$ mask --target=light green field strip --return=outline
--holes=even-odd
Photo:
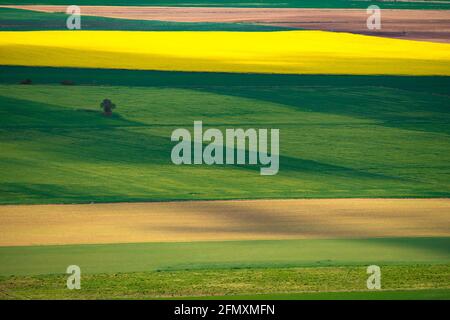
[[[367,291],[367,266],[349,267],[239,269],[193,270],[105,274],[81,274],[81,290],[68,290],[66,286],[67,275],[25,276],[0,277],[0,299],[147,299],[197,296],[209,299],[213,296],[238,299],[243,295],[249,295],[254,299],[263,293],[262,299],[280,296],[292,299],[311,298],[341,298],[346,293],[355,298],[387,298],[391,297],[422,298],[430,296],[431,291],[440,298],[449,298],[450,282],[450,265],[418,265],[388,266],[382,265],[381,270],[381,284],[383,291],[374,294]],[[401,292],[392,292],[388,290],[401,290]]]
[[[14,247],[0,247],[0,275],[23,275],[56,274],[64,273],[68,265],[78,264],[84,274],[101,273],[136,272],[163,270],[179,270],[248,267],[283,267],[361,265],[378,264],[382,265],[403,264],[444,264],[450,262],[450,238],[379,238],[381,239],[299,240],[243,241],[169,243],[151,243],[129,244],[46,246]]]
[[[318,31],[242,32],[158,32],[96,31],[32,31],[28,32],[0,32],[0,65],[72,67],[180,71],[234,72],[257,73],[312,74],[399,75],[450,75],[450,44],[391,39],[342,33]]]
[[[336,292],[316,292],[268,294],[246,295],[211,296],[199,297],[191,297],[175,298],[173,299],[200,300],[274,300],[450,300],[450,289],[423,289],[421,290],[408,290],[404,291],[400,290],[394,291],[387,290],[377,291]]]

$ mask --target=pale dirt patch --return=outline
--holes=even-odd
[[[80,6],[82,15],[97,16],[115,18],[145,20],[155,20],[179,22],[218,22],[251,23],[314,30],[347,32],[387,37],[442,42],[450,42],[450,10],[406,10],[382,9],[382,29],[372,31],[367,29],[366,22],[368,15],[365,9],[310,9],[288,8],[220,8],[198,7],[146,7],[124,6]],[[1,6],[45,12],[65,12],[68,6],[20,5]]]
[[[0,206],[0,246],[67,244],[113,243],[189,241],[277,239],[338,238],[405,237],[450,236],[450,199],[322,199],[318,200],[256,200],[234,201],[200,201],[178,202],[65,205],[10,205]]]

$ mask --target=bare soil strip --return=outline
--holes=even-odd
[[[450,236],[450,199],[320,199],[315,200],[263,200],[229,201],[200,201],[178,202],[68,205],[12,205],[0,206],[0,246],[69,244],[111,243],[187,241],[279,239],[336,238],[398,237],[435,236]]]
[[[127,19],[172,21],[177,22],[218,22],[251,23],[313,30],[336,31],[405,39],[422,40],[440,42],[450,42],[450,10],[382,10],[381,18],[382,26],[381,30],[368,30],[366,23],[368,15],[364,9],[307,9],[285,8],[217,8],[195,7],[144,7],[122,6],[81,6],[81,14],[85,15]],[[12,6],[1,6],[45,12],[66,12],[66,6],[19,5]]]

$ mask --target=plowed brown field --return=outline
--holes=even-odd
[[[148,203],[89,204],[83,205],[12,205],[0,206],[0,246],[60,244],[109,243],[182,241],[273,239],[336,238],[401,237],[432,236],[450,236],[450,199],[321,199],[319,200],[259,200],[237,201],[203,201]]]
[[[172,21],[177,22],[221,22],[250,23],[298,28],[314,30],[335,31],[399,38],[443,42],[450,42],[450,10],[399,10],[383,9],[381,15],[382,29],[372,31],[367,29],[366,22],[368,15],[365,10],[357,9],[308,9],[286,8],[217,8],[195,7],[144,7],[122,6],[80,6],[82,15],[100,16],[105,17],[128,19]],[[3,6],[45,12],[65,12],[67,6],[17,5],[15,6]]]

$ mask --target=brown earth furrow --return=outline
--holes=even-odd
[[[417,237],[450,236],[450,199],[318,199],[316,200],[256,200],[234,201],[202,201],[147,203],[88,204],[84,205],[10,205],[0,206],[0,246],[111,243],[232,240],[280,239],[396,237]]]
[[[127,19],[172,21],[177,22],[219,22],[250,23],[317,30],[347,32],[397,38],[445,42],[450,42],[450,10],[402,10],[388,9],[382,10],[382,30],[368,30],[366,24],[368,15],[364,9],[309,9],[287,8],[217,8],[195,7],[152,7],[112,6],[81,6],[81,14],[85,15]],[[66,12],[66,6],[41,6],[19,5],[17,6],[4,6],[44,12]]]

